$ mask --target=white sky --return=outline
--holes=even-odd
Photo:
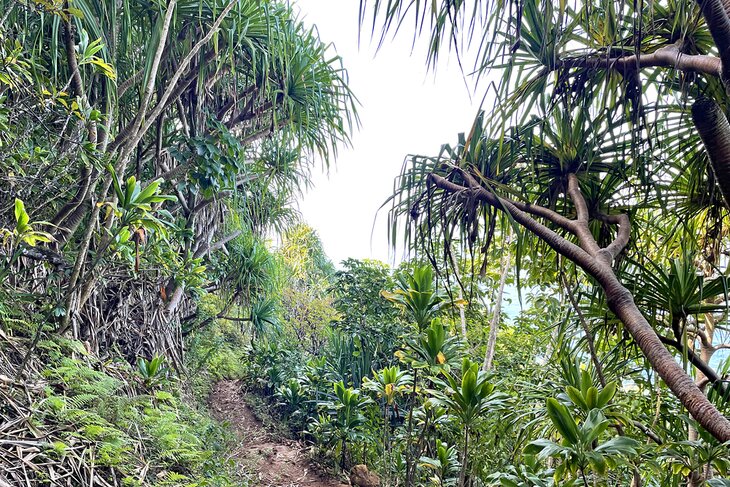
[[[378,209],[392,192],[394,178],[398,175],[406,155],[410,153],[437,155],[442,144],[455,142],[458,133],[468,131],[476,114],[480,100],[478,96],[472,100],[455,60],[442,56],[436,73],[427,71],[424,42],[411,54],[412,38],[407,31],[386,40],[382,49],[376,53],[377,40],[371,40],[368,32],[364,32],[358,49],[358,0],[296,0],[306,24],[317,26],[322,42],[335,44],[336,49],[349,73],[350,86],[360,102],[361,129],[353,135],[352,147],[342,149],[329,174],[315,174],[314,186],[299,204],[304,221],[317,230],[327,253],[335,264],[348,257],[373,258],[392,263],[387,237],[387,210],[381,211],[373,230],[373,223]]]

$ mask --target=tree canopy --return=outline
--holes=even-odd
[[[730,3],[718,0],[658,0],[360,1],[361,36],[372,35],[388,50],[388,35],[406,32],[429,43],[425,67],[436,69],[447,52],[484,96],[479,115],[437,153],[409,155],[388,202],[391,245],[404,245],[412,257],[395,268],[372,260],[330,261],[315,229],[300,220],[295,202],[310,185],[315,162],[332,163],[358,123],[357,103],[341,61],[286,1],[145,2],[0,0],[0,387],[11,406],[0,408],[0,427],[11,445],[30,448],[22,475],[11,450],[0,450],[0,464],[17,485],[41,485],[62,470],[69,482],[138,485],[233,485],[222,460],[229,453],[221,432],[187,406],[187,396],[204,399],[218,380],[234,380],[292,435],[312,446],[319,461],[341,475],[376,472],[384,485],[484,486],[722,486],[730,473],[728,280],[730,179]],[[520,301],[520,310],[504,311],[505,294]]]

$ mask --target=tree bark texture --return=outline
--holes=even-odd
[[[692,118],[710,159],[712,170],[727,206],[730,207],[730,124],[720,106],[713,100],[706,98],[701,98],[692,105]]]

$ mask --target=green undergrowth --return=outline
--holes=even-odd
[[[261,372],[255,359],[261,354],[258,350],[253,348],[250,341],[242,331],[238,323],[224,320],[216,320],[196,331],[188,340],[188,376],[185,384],[198,403],[206,403],[214,384],[221,380],[240,380],[243,388],[241,398],[249,407],[266,430],[278,437],[292,437],[291,430],[277,414],[276,405],[271,403],[273,394],[265,394],[255,385],[260,385],[262,380],[256,379]],[[206,297],[200,305],[203,314],[215,297]],[[266,368],[271,373],[277,373],[270,368]]]
[[[242,396],[244,401],[251,410],[257,420],[261,422],[263,428],[272,437],[276,438],[297,439],[297,432],[281,413],[276,402],[273,402],[272,397],[268,397],[254,391],[248,391]]]
[[[100,474],[124,486],[218,486],[222,487],[247,485],[243,478],[236,478],[235,467],[226,454],[230,435],[208,415],[203,406],[189,396],[173,373],[163,365],[151,372],[142,366],[136,369],[123,361],[102,361],[88,354],[81,343],[63,339],[40,342],[39,350],[47,366],[41,371],[46,385],[33,408],[32,422],[41,430],[55,430],[58,439],[52,443],[53,455],[61,458],[76,444],[89,444],[88,461],[93,461]]]
[[[186,387],[199,403],[205,403],[209,396],[213,385],[218,381],[224,379],[231,379],[235,380],[244,378],[246,357],[248,353],[247,341],[238,324],[223,320],[211,320],[208,324],[197,329],[187,338],[186,376],[185,381]],[[200,319],[204,324],[221,304],[218,297],[211,295],[202,297],[199,308]]]
[[[277,438],[294,438],[297,432],[282,415],[271,386],[277,382],[278,376],[289,371],[292,365],[283,368],[272,362],[261,358],[270,348],[277,357],[287,359],[291,362],[296,360],[288,356],[288,349],[259,344],[254,346],[241,329],[240,323],[224,320],[216,320],[195,331],[188,340],[188,374],[185,384],[198,403],[206,403],[215,383],[221,380],[239,380],[242,388],[241,398],[251,410],[264,429]],[[203,317],[208,309],[215,309],[217,296],[207,296],[201,301],[200,312]],[[279,337],[281,342],[286,337]]]

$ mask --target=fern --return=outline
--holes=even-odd
[[[130,385],[139,384],[139,371],[124,363],[102,364],[91,356],[82,356],[81,360],[69,357],[82,355],[78,342],[71,340],[50,340],[43,342],[42,351],[49,360],[49,366],[42,372],[49,384],[44,390],[44,397],[38,403],[30,422],[42,429],[50,427],[59,433],[46,447],[46,455],[58,459],[70,454],[67,446],[81,443],[93,449],[93,458],[100,474],[110,480],[114,477],[117,483],[127,487],[210,486],[224,487],[242,484],[231,482],[233,467],[220,453],[227,445],[226,435],[211,418],[181,401],[179,391],[166,381],[151,394],[136,390]],[[147,478],[139,478],[139,471],[147,471]]]

